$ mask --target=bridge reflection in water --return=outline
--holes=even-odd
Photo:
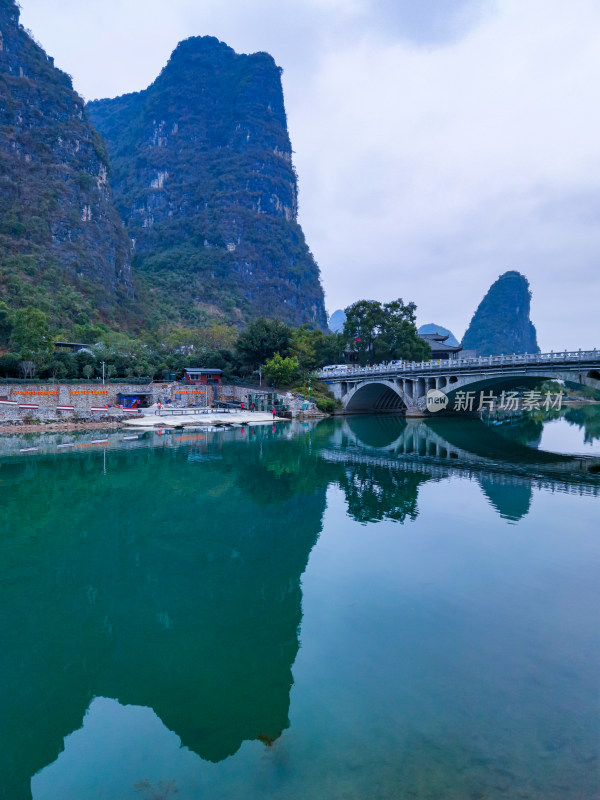
[[[345,418],[332,437],[332,443],[321,451],[321,457],[330,463],[379,468],[379,480],[385,481],[385,471],[416,475],[435,480],[458,476],[477,481],[493,506],[506,519],[519,520],[528,512],[533,489],[537,488],[594,495],[600,494],[600,458],[595,458],[548,453],[524,445],[505,435],[477,420],[457,419],[405,420],[397,416],[355,417]],[[527,431],[528,421],[524,420],[522,425],[531,440],[531,431]],[[409,505],[416,508],[416,497]]]

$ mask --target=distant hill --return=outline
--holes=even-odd
[[[335,333],[342,333],[346,319],[346,313],[342,310],[336,310],[331,316],[329,320],[328,326],[331,331]]]
[[[527,278],[516,271],[508,271],[499,277],[489,290],[477,309],[463,338],[462,345],[464,349],[476,351],[479,356],[518,353],[539,353],[535,327],[530,319],[530,308],[531,294]]]
[[[459,346],[459,342],[449,329],[439,325],[431,323],[420,326],[418,330],[418,334],[431,334],[438,333],[449,337],[445,343],[451,346],[457,347]]]
[[[60,326],[86,322],[90,316],[98,320],[109,317],[119,297],[125,299],[133,295],[129,240],[114,206],[109,183],[109,162],[104,142],[89,122],[82,98],[73,90],[70,77],[53,66],[53,61],[19,24],[19,8],[13,0],[0,0],[0,296],[12,309],[31,304],[46,312]]]
[[[156,80],[145,91],[88,103],[88,115],[107,141],[117,207],[134,243],[134,269],[156,311],[171,321],[197,326],[214,319],[240,325],[260,316],[277,317],[293,326],[308,322],[325,330],[327,322],[318,268],[297,221],[297,183],[284,106],[280,69],[268,53],[239,54],[214,37],[193,37],[181,42]]]

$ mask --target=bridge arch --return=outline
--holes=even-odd
[[[452,399],[457,391],[492,392],[496,394],[500,393],[504,390],[508,391],[519,389],[532,389],[547,381],[563,380],[574,385],[589,386],[600,390],[599,379],[594,376],[594,370],[582,375],[568,372],[553,372],[541,369],[520,375],[495,375],[477,374],[469,376],[461,376],[454,384],[451,377],[448,387],[444,391]]]
[[[375,381],[358,384],[351,395],[346,399],[345,408],[348,413],[385,413],[398,412],[406,410],[407,404],[401,389],[391,382],[383,381]]]
[[[411,416],[422,416],[427,414],[426,402],[427,392],[432,389],[441,390],[452,397],[459,391],[493,391],[494,395],[504,389],[532,388],[547,380],[555,380],[600,390],[600,351],[594,350],[561,353],[527,354],[461,359],[451,362],[420,362],[397,366],[388,364],[365,368],[348,366],[324,369],[320,377],[331,389],[334,395],[350,413],[366,413],[407,410]]]

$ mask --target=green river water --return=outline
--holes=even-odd
[[[3,437],[0,446],[0,797],[9,800],[213,800],[219,798],[469,800],[592,800],[598,797],[600,722],[600,407],[585,407],[551,420],[531,417],[506,426],[456,419],[408,422],[396,417],[361,417],[261,427],[145,434],[124,442],[124,433]]]

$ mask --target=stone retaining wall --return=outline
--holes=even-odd
[[[0,384],[0,418],[0,422],[16,423],[33,420],[49,421],[122,419],[129,415],[116,407],[119,394],[135,394],[139,392],[152,392],[148,404],[154,404],[159,400],[164,404],[168,399],[173,406],[179,407],[212,405],[215,401],[226,399],[235,402],[247,402],[248,394],[260,391],[255,387],[227,385],[215,386],[195,386],[178,382],[157,382],[145,385],[122,383],[101,383],[92,381],[88,383],[40,383]],[[306,401],[289,393],[275,392],[292,412],[297,412]],[[107,406],[112,406],[104,411],[92,411],[92,409]],[[59,406],[74,408],[60,411]],[[314,403],[309,410],[313,410]]]
[[[134,394],[140,392],[154,391],[160,384],[139,385],[127,383],[108,383],[103,385],[98,381],[88,383],[40,383],[0,384],[0,399],[17,401],[21,404],[35,404],[42,408],[54,408],[58,405],[73,406],[77,409],[88,409],[93,406],[102,406],[106,404],[115,405],[119,393],[128,394]]]
[[[88,383],[40,383],[0,384],[0,413],[0,421],[6,422],[30,419],[42,420],[95,419],[121,417],[126,416],[123,412],[114,408],[101,412],[92,411],[92,407],[116,406],[119,394],[134,394],[141,391],[153,391],[151,402],[154,402],[154,392],[161,384],[141,385],[126,383],[112,383],[103,385],[97,381]],[[73,410],[58,410],[60,406],[73,407]]]

